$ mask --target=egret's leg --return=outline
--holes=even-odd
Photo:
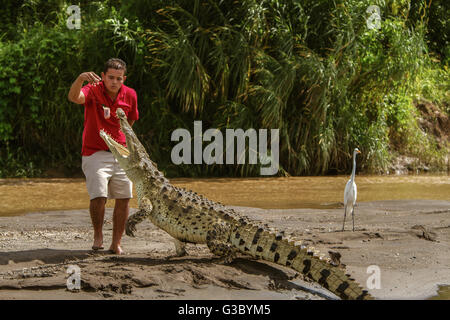
[[[354,228],[354,206],[352,209],[352,213],[353,227],[353,231],[355,231]]]
[[[343,224],[342,231],[344,231],[345,222],[346,216],[347,206],[345,206],[344,209],[344,219]]]

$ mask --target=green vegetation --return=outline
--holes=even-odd
[[[450,148],[447,140],[439,142],[419,124],[422,115],[416,105],[422,101],[429,101],[444,118],[450,115],[449,93],[450,29],[448,19],[450,15],[449,0],[427,0],[418,1],[400,0],[263,0],[221,1],[217,0],[101,1],[26,0],[8,2],[2,5],[0,35],[0,177],[44,176],[49,168],[68,175],[80,172],[80,155],[84,108],[67,101],[67,94],[72,83],[81,72],[92,70],[100,75],[104,61],[111,57],[120,57],[129,64],[127,84],[137,90],[140,116],[134,127],[152,157],[169,176],[254,176],[260,174],[258,165],[173,165],[170,158],[171,150],[176,143],[170,140],[172,131],[179,127],[193,131],[193,120],[203,120],[203,131],[209,128],[276,128],[280,129],[280,174],[315,175],[350,172],[350,153],[356,145],[362,152],[359,171],[384,173],[395,155],[413,156],[427,166],[443,170]],[[81,30],[67,28],[67,7],[73,3],[81,7]],[[365,11],[371,5],[377,5],[381,11],[380,29],[368,29],[367,20],[371,15]]]

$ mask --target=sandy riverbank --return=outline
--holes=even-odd
[[[22,216],[0,217],[0,299],[321,299],[333,296],[313,283],[306,282],[295,271],[273,264],[240,257],[232,265],[221,266],[205,246],[188,245],[188,256],[180,258],[168,258],[175,252],[170,236],[147,221],[139,225],[136,239],[125,236],[122,243],[127,255],[117,256],[104,252],[96,253],[90,250],[92,234],[88,210],[72,210],[32,213]],[[425,200],[391,201],[360,202],[356,212],[356,231],[339,232],[342,225],[342,209],[300,209],[266,210],[253,208],[235,207],[252,218],[286,230],[287,234],[306,241],[325,253],[329,250],[338,251],[342,256],[341,261],[358,282],[365,286],[368,278],[367,267],[377,265],[381,272],[381,289],[369,290],[375,297],[383,299],[423,299],[434,295],[439,284],[450,285],[450,201]],[[69,265],[77,265],[81,271],[81,290],[72,292],[66,289],[67,269]],[[106,248],[111,238],[111,209],[108,209],[105,230]],[[351,230],[351,220],[347,220],[347,230]]]

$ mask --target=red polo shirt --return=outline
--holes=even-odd
[[[103,129],[113,137],[119,143],[126,146],[126,141],[125,136],[120,129],[120,124],[118,118],[116,118],[116,109],[120,107],[125,113],[129,120],[138,120],[137,97],[135,90],[124,85],[122,85],[114,102],[107,93],[102,81],[95,86],[89,84],[83,87],[82,91],[85,96],[85,115],[83,136],[82,145],[82,156],[89,156],[96,152],[102,150],[110,150],[99,134],[100,130]],[[110,108],[110,116],[108,120],[105,117],[103,105]]]

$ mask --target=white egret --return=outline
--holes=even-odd
[[[346,185],[344,193],[344,219],[342,231],[344,231],[345,221],[347,212],[351,212],[353,221],[353,232],[354,230],[354,207],[356,202],[357,196],[357,187],[355,182],[356,160],[356,155],[361,153],[358,148],[355,148],[353,152],[353,165],[352,172],[351,176]]]

